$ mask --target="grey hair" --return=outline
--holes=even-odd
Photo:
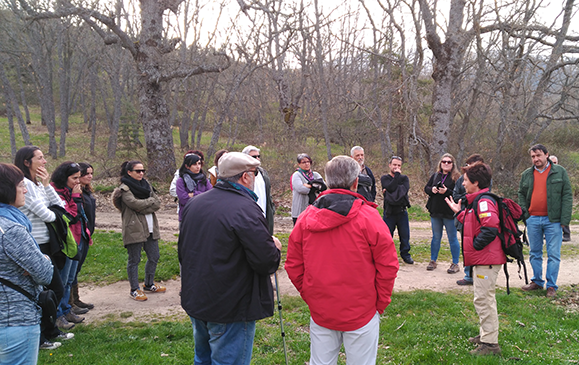
[[[352,148],[350,152],[350,156],[353,156],[355,151],[357,150],[361,150],[364,151],[363,147],[359,146],[356,146],[352,147]]]
[[[349,156],[341,155],[333,158],[333,159],[326,163],[325,169],[326,181],[329,188],[337,188],[350,189],[358,176],[360,171],[360,166],[357,161]]]
[[[242,153],[250,155],[249,154],[250,152],[255,151],[260,152],[260,149],[255,146],[251,145],[247,145],[242,151]]]
[[[246,171],[244,171],[240,173],[230,177],[224,177],[218,176],[218,177],[220,180],[234,183],[237,183],[241,178]]]

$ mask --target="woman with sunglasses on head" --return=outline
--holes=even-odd
[[[291,181],[292,197],[292,205],[291,214],[294,226],[296,223],[299,216],[313,201],[321,191],[326,190],[326,187],[321,175],[317,172],[313,171],[311,168],[313,162],[310,156],[304,153],[302,153],[297,156],[298,169],[293,173]]]
[[[145,266],[145,276],[143,290],[152,293],[162,293],[166,291],[166,287],[154,283],[154,278],[158,261],[160,256],[158,242],[160,235],[159,226],[155,212],[160,209],[161,203],[150,183],[144,178],[145,170],[143,164],[139,161],[125,161],[121,166],[121,185],[113,193],[112,199],[115,207],[121,211],[123,243],[127,250],[128,254],[127,272],[130,285],[130,297],[137,301],[144,301],[148,298],[140,288],[138,276],[138,267],[141,257],[141,252],[143,248],[147,256],[147,262]]]
[[[424,189],[429,198],[426,206],[431,216],[431,224],[433,236],[431,242],[431,260],[427,267],[429,271],[436,269],[438,255],[440,250],[443,227],[446,228],[447,236],[449,241],[452,257],[452,263],[447,272],[451,274],[461,271],[458,265],[460,253],[460,245],[457,236],[457,231],[454,222],[454,213],[445,202],[446,197],[452,196],[455,183],[460,176],[454,157],[450,153],[445,153],[441,158],[438,164],[437,172],[431,176]]]
[[[65,262],[63,255],[57,258],[51,250],[49,231],[46,224],[56,221],[56,214],[47,207],[57,205],[64,208],[65,203],[50,184],[50,175],[45,166],[47,162],[38,146],[26,146],[19,149],[16,154],[14,164],[20,169],[24,176],[24,182],[26,189],[24,205],[18,208],[25,214],[31,223],[31,234],[38,244],[42,252],[50,257],[53,263],[54,271],[51,282],[47,287],[55,292],[58,301],[63,297],[64,290],[59,271],[64,266]],[[63,332],[59,329],[67,330],[74,327],[75,323],[70,323],[63,317],[57,324],[41,328],[40,349],[53,350],[60,346],[60,342],[52,342],[47,339],[66,340],[73,338],[75,334]]]
[[[176,183],[176,191],[179,202],[179,222],[181,222],[183,208],[188,201],[195,196],[210,190],[212,189],[212,185],[202,169],[203,162],[198,154],[190,154],[185,156],[184,160],[179,170],[179,178]]]
[[[82,199],[81,195],[82,191],[80,183],[81,169],[80,165],[71,161],[67,161],[58,166],[53,173],[51,179],[51,184],[60,197],[65,203],[65,208],[72,218],[69,227],[78,246],[78,252],[82,253],[89,242],[89,237],[86,217],[82,203]],[[72,284],[76,277],[80,254],[74,259],[67,257],[64,267],[60,270],[60,274],[64,287],[64,294],[57,310],[57,316],[61,322],[64,317],[68,322],[77,323],[81,323],[85,318],[77,315],[86,313],[88,309],[76,308],[76,312],[72,312],[72,307],[69,303]]]
[[[82,206],[85,219],[83,222],[86,226],[86,230],[82,231],[87,233],[87,240],[88,244],[83,244],[82,249],[79,253],[79,259],[75,277],[72,283],[69,303],[72,307],[72,312],[79,313],[87,310],[93,309],[94,305],[90,303],[85,303],[80,300],[78,285],[78,277],[88,253],[89,247],[93,244],[92,235],[94,233],[96,210],[96,200],[92,192],[93,192],[91,184],[94,170],[90,164],[86,163],[79,163],[80,169],[80,176],[79,181],[82,192],[81,191]]]
[[[25,204],[25,195],[27,191],[23,173],[15,165],[0,163],[0,277],[36,298],[41,293],[43,286],[50,284],[54,271],[50,258],[42,253],[30,232],[32,228],[29,219],[18,209]],[[36,364],[38,359],[39,343],[41,330],[40,325],[42,312],[35,302],[5,283],[0,283],[0,364]]]

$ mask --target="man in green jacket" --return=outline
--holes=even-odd
[[[533,271],[532,282],[522,287],[524,291],[543,289],[545,282],[542,277],[542,265],[543,237],[545,237],[548,260],[546,274],[547,297],[555,297],[558,288],[556,284],[560,263],[560,254],[562,243],[562,226],[568,226],[571,218],[573,198],[571,186],[566,170],[562,166],[551,163],[547,148],[540,144],[530,147],[529,152],[534,166],[524,171],[521,178],[518,194],[519,204],[523,210],[530,247],[530,261]]]

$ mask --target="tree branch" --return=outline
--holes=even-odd
[[[190,76],[206,73],[215,73],[220,72],[230,67],[231,62],[229,57],[224,53],[219,53],[218,56],[225,57],[226,63],[225,65],[202,65],[191,68],[180,68],[167,73],[164,73],[153,81],[160,82],[167,81],[171,80],[175,78],[186,78]]]

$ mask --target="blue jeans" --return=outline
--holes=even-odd
[[[458,265],[460,253],[460,244],[457,237],[457,231],[454,223],[454,219],[440,218],[431,217],[431,224],[433,235],[431,242],[431,261],[437,261],[438,255],[440,250],[443,228],[445,226],[452,256],[452,262]]]
[[[398,232],[400,244],[400,256],[404,259],[411,259],[410,250],[410,245],[409,243],[410,233],[408,215],[407,211],[405,209],[402,213],[396,214],[388,216],[388,218],[385,214],[383,219],[389,228],[390,232],[393,237],[394,231],[398,227]]]
[[[36,325],[26,326],[0,327],[0,364],[23,365],[33,365],[37,364],[39,348],[40,330],[40,325]]]
[[[464,270],[465,275],[463,279],[468,282],[473,282],[472,269],[472,267],[470,266],[466,266],[465,265]]]
[[[79,245],[79,259],[76,271],[76,274],[72,283],[72,287],[78,285],[78,281],[77,279],[79,274],[86,259],[88,253],[89,247],[90,247],[88,242],[83,238],[81,238],[82,242],[83,242],[82,247],[82,251],[81,249],[81,245]]]
[[[255,334],[255,321],[244,322],[224,323],[206,322],[190,317],[193,327],[195,346],[195,350],[194,365],[249,365],[251,360],[253,343]]]
[[[548,261],[547,259],[546,280],[547,288],[552,287],[556,290],[559,288],[556,284],[559,271],[562,241],[562,230],[559,222],[550,222],[548,216],[531,216],[526,220],[527,232],[530,248],[530,261],[533,271],[532,281],[543,287],[546,284],[542,277],[543,255],[543,237],[545,237],[546,246]]]
[[[69,313],[71,309],[71,305],[69,303],[71,288],[73,282],[77,275],[77,267],[80,261],[73,260],[67,257],[64,267],[60,271],[60,275],[64,289],[63,296],[59,304],[57,311],[57,317],[60,317]],[[81,251],[85,244],[82,239],[77,250]]]

